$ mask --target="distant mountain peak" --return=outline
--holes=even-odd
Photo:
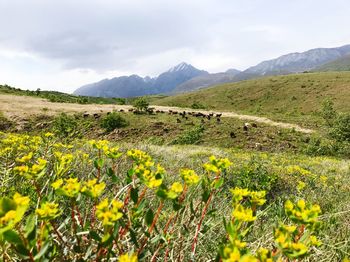
[[[169,69],[168,72],[175,72],[182,71],[187,69],[194,68],[193,66],[184,62],[181,62],[181,63]]]

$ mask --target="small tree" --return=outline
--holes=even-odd
[[[113,112],[103,118],[101,123],[101,127],[105,128],[107,132],[110,132],[117,128],[119,128],[124,127],[128,125],[128,123],[120,114]]]
[[[144,98],[142,97],[137,99],[136,99],[133,104],[133,105],[137,110],[138,111],[143,112],[141,111],[145,111],[146,112],[149,106],[149,102]]]
[[[342,113],[344,114],[339,114],[337,118],[333,121],[333,125],[330,131],[330,136],[339,142],[346,142],[350,143],[350,114],[348,113]]]
[[[332,100],[328,99],[327,99],[323,101],[322,106],[321,116],[322,116],[328,126],[332,126],[334,122],[337,117],[337,113],[334,108],[334,103]]]

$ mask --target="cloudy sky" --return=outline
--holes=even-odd
[[[65,92],[72,92],[81,85],[116,76],[134,74],[156,76],[160,73],[183,61],[190,63],[196,67],[211,72],[223,71],[229,68],[245,69],[264,60],[273,58],[291,52],[298,52],[317,47],[332,47],[350,44],[350,2],[346,0],[117,0],[0,0],[0,84],[7,84],[25,89],[34,89],[57,90]]]

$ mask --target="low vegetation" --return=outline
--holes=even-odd
[[[172,148],[141,146],[147,152],[125,146],[121,148],[106,141],[95,141],[73,140],[67,145],[50,133],[43,133],[39,136],[18,135],[2,133],[0,137],[0,166],[2,174],[0,225],[0,249],[4,260],[83,260],[156,261],[160,260],[201,261],[205,260],[240,261],[260,261],[306,259],[321,261],[342,260],[349,252],[350,221],[349,212],[349,162],[328,158],[315,158],[293,155],[273,155],[206,148],[176,147]]]
[[[338,111],[345,113],[350,113],[350,91],[349,87],[350,79],[350,72],[328,72],[324,73],[309,73],[280,76],[267,77],[233,83],[229,83],[189,93],[172,96],[152,101],[152,103],[158,105],[177,106],[190,108],[194,105],[199,104],[204,108],[211,110],[217,110],[230,111],[255,115],[266,116],[274,120],[299,123],[301,125],[318,129],[320,127],[322,103],[326,98],[331,99],[334,103],[334,108]]]

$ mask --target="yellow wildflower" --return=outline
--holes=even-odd
[[[118,261],[121,262],[137,262],[138,260],[137,256],[134,254],[128,255],[130,254],[124,254],[120,256]]]
[[[241,222],[250,222],[255,220],[256,218],[257,217],[253,216],[253,212],[252,209],[248,208],[245,208],[241,205],[237,205],[234,209],[232,213],[232,217],[236,219]]]
[[[37,213],[40,219],[46,220],[50,220],[55,218],[60,215],[60,211],[58,207],[58,204],[53,202],[46,202],[41,204],[41,208],[36,209],[36,213]]]
[[[102,182],[103,183],[97,183],[97,179],[93,179],[86,182],[84,182],[84,184],[81,190],[81,192],[93,198],[95,198],[99,197],[102,193],[106,186],[106,184]]]

